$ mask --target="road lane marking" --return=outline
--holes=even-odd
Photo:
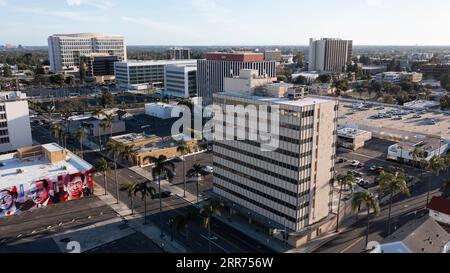
[[[219,245],[215,242],[212,240],[211,240],[207,237],[202,234],[199,235],[208,241],[211,241],[211,245],[212,244],[216,246],[227,253],[230,253],[230,251],[226,250],[226,249]]]
[[[360,238],[356,241],[351,244],[343,250],[339,253],[344,253],[353,247],[364,239],[364,237],[362,237]]]

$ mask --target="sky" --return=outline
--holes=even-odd
[[[450,1],[446,0],[279,0],[0,0],[0,44],[11,43],[16,45],[35,46],[46,45],[48,35],[59,33],[71,33],[92,32],[125,35],[128,45],[304,45],[308,45],[309,38],[334,37],[353,40],[355,45],[450,45]]]

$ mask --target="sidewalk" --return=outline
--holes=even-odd
[[[165,252],[170,253],[186,253],[188,252],[185,247],[184,247],[176,241],[170,242],[170,236],[167,235],[163,238],[160,237],[161,231],[158,227],[150,223],[146,225],[143,224],[143,220],[144,216],[139,213],[135,213],[135,215],[131,215],[131,210],[122,202],[116,203],[116,199],[110,194],[106,195],[96,194],[98,198],[104,202],[108,205],[126,222],[129,227],[135,231],[140,232],[150,239],[154,243],[162,248]],[[95,192],[104,192],[104,190],[95,190]],[[96,188],[102,188],[96,184]],[[166,240],[167,237],[169,240]]]

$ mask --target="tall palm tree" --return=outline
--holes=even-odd
[[[134,145],[125,145],[121,154],[121,157],[126,160],[129,161],[131,160],[133,155],[134,155],[134,149],[135,149]]]
[[[70,132],[69,132],[65,130],[64,129],[61,133],[63,144],[65,149],[67,149],[67,138],[71,136]]]
[[[421,149],[418,147],[417,147],[409,154],[411,155],[416,166],[420,167],[420,179],[422,182],[423,178],[423,171],[426,166],[425,162],[427,162],[425,159],[427,154],[426,153],[423,149]]]
[[[97,109],[93,111],[93,115],[97,117],[98,120],[100,120],[100,115],[104,114],[103,110],[101,109]],[[102,127],[100,123],[100,126],[97,126],[99,143],[100,150],[101,152],[101,137],[100,128]]]
[[[97,160],[96,169],[98,172],[102,173],[104,182],[104,187],[105,195],[107,195],[107,174],[111,169],[111,167],[108,161],[104,158],[101,158]]]
[[[383,172],[378,176],[377,180],[379,181],[380,191],[382,193],[387,192],[390,194],[389,209],[387,225],[387,234],[390,235],[391,233],[391,217],[393,198],[394,194],[398,192],[408,195],[410,195],[405,176],[404,172],[396,171],[395,173]]]
[[[177,147],[177,152],[181,154],[183,162],[183,177],[184,189],[184,193],[183,197],[186,197],[186,174],[185,163],[186,163],[185,159],[185,155],[191,152],[190,148],[189,147],[185,145],[180,145],[182,146]]]
[[[199,180],[201,180],[204,175],[203,174],[203,168],[205,167],[199,164],[194,164],[192,168],[187,171],[187,176],[196,179],[196,189],[197,203],[199,203]]]
[[[203,227],[208,229],[209,254],[210,253],[212,252],[211,247],[211,219],[213,215],[220,216],[221,216],[221,210],[224,206],[222,202],[215,200],[211,200],[207,205],[200,209],[199,213],[202,218],[202,223]]]
[[[163,237],[163,227],[162,210],[162,206],[161,183],[161,178],[166,176],[169,180],[170,179],[172,175],[175,168],[174,162],[168,161],[166,156],[161,155],[158,158],[150,156],[151,157],[145,157],[144,160],[154,164],[153,168],[152,169],[152,175],[154,179],[157,178],[158,182],[158,195],[160,206],[160,219],[161,237]]]
[[[74,136],[79,140],[80,148],[80,150],[81,158],[85,158],[83,156],[83,141],[86,136],[86,134],[84,130],[84,128],[80,128],[75,132]]]
[[[380,211],[379,203],[377,197],[376,197],[368,192],[362,191],[364,192],[358,192],[353,194],[352,203],[352,208],[355,212],[356,211],[364,204],[366,206],[367,210],[367,220],[366,241],[366,247],[368,244],[369,237],[370,223],[370,213],[372,209],[376,215],[378,215]]]
[[[342,195],[343,189],[347,187],[352,188],[355,181],[355,179],[353,175],[349,172],[345,174],[339,174],[335,179],[335,180],[338,184],[340,187],[339,193],[339,197],[337,213],[336,233],[340,232],[339,231],[340,210],[341,201],[342,199]]]
[[[101,127],[103,132],[107,132],[105,131],[109,128],[107,123],[103,122],[100,124],[100,128]],[[102,149],[102,140],[101,142],[102,136],[99,136],[100,140],[100,152]]]
[[[141,197],[144,202],[144,225],[148,224],[147,223],[147,200],[149,196],[153,199],[155,199],[156,191],[150,184],[149,181],[147,181],[137,184],[137,189],[136,189],[141,195]]]
[[[440,172],[445,170],[447,166],[446,165],[445,161],[439,156],[433,156],[430,161],[428,167],[429,170],[434,171],[436,175],[436,179],[439,179],[440,173]],[[431,187],[431,181],[429,178],[428,183],[427,202],[426,206],[427,205],[428,205],[430,201]]]
[[[103,121],[106,125],[106,127],[110,129],[110,137],[114,136],[113,135],[113,123],[114,119],[113,115],[109,114],[105,115],[105,117]]]
[[[175,226],[178,232],[179,231],[186,230],[186,240],[189,240],[189,224],[194,221],[198,215],[198,211],[194,209],[190,209],[184,214],[179,214],[175,217],[174,222],[175,220]]]
[[[116,188],[117,200],[117,204],[118,204],[120,199],[119,196],[119,187],[117,175],[117,162],[123,150],[123,145],[119,143],[111,141],[109,141],[106,148],[108,152],[108,154],[112,156],[113,157],[114,165],[114,171]]]
[[[130,198],[131,211],[131,215],[134,215],[134,207],[133,196],[135,196],[138,191],[138,184],[136,183],[129,183],[127,184],[121,184],[120,189],[120,191],[123,191],[127,193],[129,198]]]
[[[62,129],[63,128],[59,125],[52,125],[50,128],[50,132],[53,137],[57,139],[57,143],[60,144],[60,140]]]

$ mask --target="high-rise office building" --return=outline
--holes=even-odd
[[[167,65],[165,68],[165,86],[164,95],[169,96],[180,98],[184,98],[195,97],[197,94],[197,64],[192,64],[190,65]]]
[[[266,225],[272,222],[272,228],[279,228],[284,226],[290,231],[299,232],[314,224],[326,219],[329,215],[331,208],[331,184],[334,174],[335,155],[337,138],[337,128],[338,102],[334,100],[314,97],[304,97],[298,100],[292,100],[288,98],[249,96],[245,93],[238,93],[222,92],[214,95],[214,103],[225,109],[225,105],[250,105],[258,107],[264,105],[270,107],[279,106],[279,120],[274,120],[273,116],[259,118],[268,122],[279,124],[279,147],[273,151],[262,151],[262,142],[251,140],[241,140],[235,137],[234,140],[220,140],[214,142],[214,151],[213,162],[214,166],[213,191],[231,208],[238,210],[241,214],[250,215],[252,219]],[[219,125],[214,129],[216,136],[228,133],[233,131],[230,127],[220,128],[221,123],[229,126],[230,119],[223,121],[215,116],[212,123]],[[246,121],[237,122],[236,117],[232,126],[237,129],[247,132],[251,131],[251,123]],[[245,119],[253,118],[250,113]]]
[[[353,42],[350,40],[348,40],[325,38],[318,40],[310,39],[309,54],[309,71],[314,71],[336,73],[341,73],[346,72],[347,65],[351,63],[352,53],[352,46]]]
[[[110,76],[114,76],[115,71],[114,70],[114,63],[119,61],[119,57],[100,53],[93,53],[93,54],[82,56],[80,58],[80,63],[84,64],[86,69],[86,78],[92,78]]]
[[[146,89],[152,86],[160,86],[164,87],[165,79],[165,68],[169,65],[197,65],[197,60],[152,60],[148,61],[132,60],[124,62],[115,62],[115,76],[121,90],[131,89],[132,90]]]
[[[213,101],[212,96],[215,93],[223,92],[223,88],[224,78],[227,77],[239,76],[240,70],[243,69],[250,69],[257,70],[260,76],[276,77],[276,61],[264,61],[264,53],[237,52],[235,53],[211,53],[207,54],[207,58],[203,60],[198,60],[197,71],[197,80],[198,96],[202,98],[202,102],[203,106],[211,105]]]
[[[29,112],[28,102],[26,99],[26,95],[19,92],[14,91],[10,92],[0,92],[0,153],[11,152],[16,150],[19,148],[32,145],[32,139]]]
[[[191,59],[191,52],[189,48],[171,48],[167,50],[167,58],[170,60],[187,60]]]
[[[83,33],[79,34],[59,34],[53,35],[48,38],[48,47],[51,70],[54,73],[80,66],[80,57],[84,55],[88,55],[92,53],[101,53],[119,57],[119,61],[126,61],[127,59],[125,40],[123,36],[115,35],[106,35],[90,33]]]

